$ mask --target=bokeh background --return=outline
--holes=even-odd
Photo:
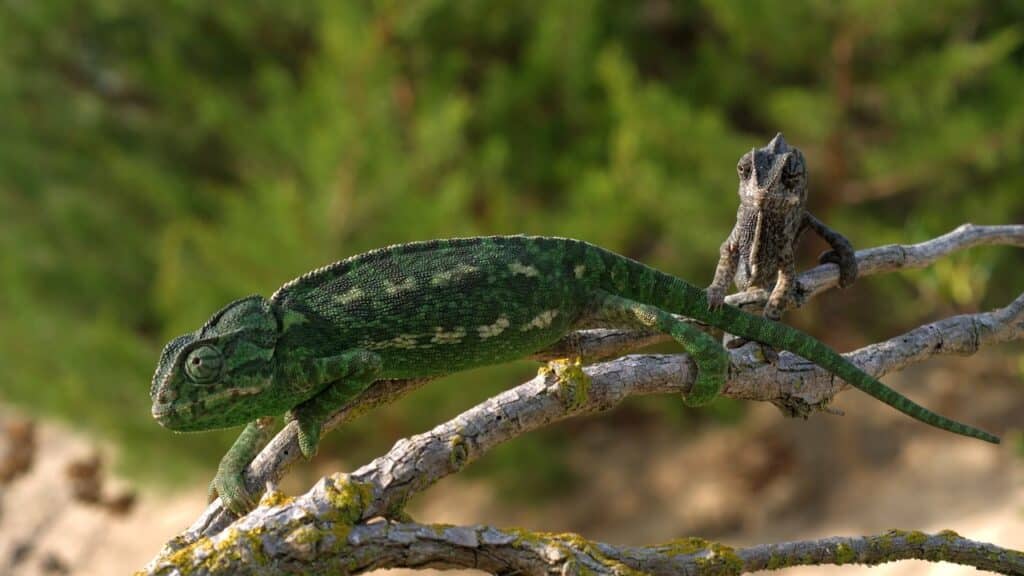
[[[436,237],[519,232],[579,237],[605,246],[702,284],[707,284],[737,208],[735,160],[779,131],[809,159],[811,210],[861,247],[926,240],[964,223],[1015,223],[1024,218],[1024,4],[1018,0],[566,1],[487,2],[471,0],[240,2],[89,0],[0,1],[0,419],[39,421],[40,459],[74,445],[99,446],[110,471],[141,494],[137,509],[115,519],[84,515],[86,532],[108,534],[87,552],[53,552],[71,574],[136,569],[202,505],[204,487],[237,431],[174,436],[149,418],[148,383],[162,345],[238,296],[271,291],[306,270],[377,246]],[[1011,440],[998,449],[979,446],[907,421],[851,393],[838,399],[846,418],[816,415],[809,422],[785,420],[773,408],[726,401],[692,411],[672,397],[633,401],[613,413],[571,422],[513,441],[413,503],[421,520],[517,524],[635,544],[699,534],[736,544],[902,528],[949,529],[1024,549],[1024,476],[1019,437],[1024,347],[1008,344],[967,359],[937,360],[886,381],[944,413],[1004,434]],[[845,351],[940,317],[1004,305],[1024,286],[1024,257],[1011,248],[981,248],[947,258],[927,270],[867,278],[848,290],[831,292],[785,319]],[[329,436],[315,462],[292,472],[289,488],[300,491],[322,473],[356,465],[532,374],[536,365],[520,363],[450,377]],[[45,571],[43,545],[20,547],[55,532],[60,518],[0,532],[0,569]],[[0,524],[24,513],[10,482]],[[800,252],[808,266],[824,244],[807,236]],[[930,567],[902,563],[901,574]]]

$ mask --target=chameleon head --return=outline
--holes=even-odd
[[[752,150],[741,157],[737,165],[739,180],[739,194],[742,204],[773,212],[786,212],[806,201],[806,164],[800,150],[787,144],[780,132],[766,146]]]
[[[265,392],[270,388],[274,377],[274,350],[281,327],[269,301],[260,296],[251,296],[231,303],[218,312],[201,328],[172,340],[164,349],[152,381],[150,393],[152,401],[152,415],[162,426],[179,431],[203,430],[235,426],[266,415],[272,401]]]

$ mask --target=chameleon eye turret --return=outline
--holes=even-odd
[[[216,347],[205,345],[199,347],[191,352],[186,360],[185,367],[186,373],[193,382],[200,383],[207,383],[213,381],[218,377],[223,366],[223,357],[220,351]]]
[[[748,180],[752,174],[752,160],[755,153],[754,148],[750,152],[742,156],[738,162],[737,167],[737,173],[741,181]]]
[[[153,379],[151,391],[153,415],[162,426],[179,431],[223,428],[241,424],[276,410],[280,403],[290,404],[302,400],[301,396],[284,398],[280,391],[266,393],[275,381],[273,356],[280,333],[280,323],[269,301],[261,296],[250,296],[228,304],[197,330],[174,339],[165,348]]]

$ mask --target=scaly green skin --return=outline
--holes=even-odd
[[[510,236],[439,240],[394,246],[362,254],[308,273],[280,288],[269,300],[256,295],[230,303],[195,332],[181,336],[166,345],[151,387],[154,418],[172,430],[195,431],[249,424],[223,460],[213,484],[228,508],[241,513],[254,505],[241,480],[242,471],[268,439],[268,417],[285,414],[298,421],[300,446],[306,457],[314,455],[324,419],[375,382],[382,379],[430,377],[524,357],[550,346],[575,328],[599,326],[643,326],[671,334],[695,360],[700,373],[685,400],[694,406],[708,402],[718,393],[727,375],[728,356],[718,342],[670,313],[681,314],[730,332],[804,357],[878,399],[923,422],[956,433],[998,443],[997,437],[932,413],[880,383],[817,340],[797,330],[727,306],[709,308],[704,290],[630,259],[581,241],[546,237]]]

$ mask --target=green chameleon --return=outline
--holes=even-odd
[[[717,395],[727,375],[729,356],[713,337],[672,315],[678,314],[804,357],[881,401],[914,418],[944,430],[997,443],[998,437],[930,412],[876,380],[814,338],[795,329],[724,305],[709,308],[704,290],[638,262],[583,241],[553,237],[495,236],[417,242],[375,250],[314,270],[282,286],[269,300],[257,295],[234,301],[212,316],[200,329],[172,340],[163,351],[151,385],[152,414],[161,425],[176,431],[210,430],[249,423],[222,461],[211,487],[230,510],[240,514],[255,505],[242,480],[242,472],[268,440],[271,417],[286,413],[298,423],[300,451],[309,459],[316,451],[323,422],[333,413],[378,380],[429,377],[520,358],[542,350],[579,327],[642,327],[670,334],[695,361],[699,373],[684,401],[691,406],[707,403]]]

